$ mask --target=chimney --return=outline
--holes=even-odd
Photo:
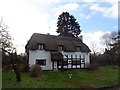
[[[80,35],[79,38],[82,42],[83,40],[83,35]]]
[[[50,35],[50,33],[47,33],[47,35]]]

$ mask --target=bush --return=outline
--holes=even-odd
[[[110,65],[110,61],[107,56],[101,55],[91,55],[91,63],[97,63],[99,66],[103,66]]]
[[[87,69],[91,71],[94,71],[98,69],[98,64],[96,63],[91,63],[91,64],[87,66]]]
[[[30,69],[29,64],[20,64],[20,71],[23,72],[29,72]]]
[[[4,65],[2,68],[2,72],[10,72],[12,70],[12,66],[10,64],[8,65]]]
[[[31,71],[30,69],[31,73],[31,76],[34,77],[41,77],[43,75],[42,68],[39,66],[41,65],[35,64],[31,66]]]

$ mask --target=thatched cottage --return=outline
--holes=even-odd
[[[90,51],[89,47],[85,44],[83,42],[81,38],[65,37],[61,36],[57,36],[46,34],[48,35],[42,34],[34,33],[31,37],[26,46],[26,51],[29,58],[29,62],[30,66],[34,64],[39,64],[41,66],[42,70],[52,70],[69,69],[75,69],[86,68],[90,63],[89,55]]]

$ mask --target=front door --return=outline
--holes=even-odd
[[[57,61],[54,61],[53,64],[53,70],[56,71],[58,70],[57,65]]]

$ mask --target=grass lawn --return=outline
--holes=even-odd
[[[15,74],[11,73],[3,73],[2,76],[3,79],[2,83],[2,87],[5,88],[92,88],[92,87],[96,88],[110,86],[117,85],[118,83],[118,68],[113,68],[109,66],[105,66],[107,67],[100,67],[99,70],[92,72],[94,71],[78,70],[74,70],[62,72],[43,72],[44,74],[45,75],[41,78],[34,78],[30,77],[30,74],[28,73],[21,73],[21,75],[22,81],[18,83],[19,82],[16,82]],[[69,78],[68,75],[70,73],[72,74],[72,78]]]

